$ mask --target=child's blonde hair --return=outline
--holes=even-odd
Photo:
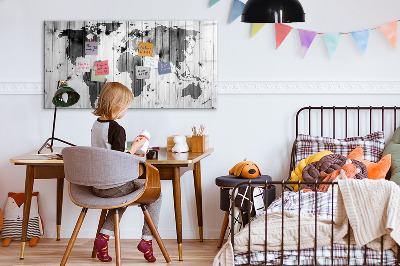
[[[94,110],[93,114],[97,116],[102,116],[107,118],[111,120],[116,120],[120,112],[131,102],[133,95],[131,91],[124,85],[118,82],[108,82],[103,85],[98,100],[96,109]]]

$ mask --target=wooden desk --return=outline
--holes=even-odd
[[[160,149],[157,160],[147,160],[147,162],[158,168],[161,180],[171,180],[173,184],[173,190],[175,214],[179,260],[182,260],[182,222],[181,195],[180,178],[187,170],[193,170],[194,185],[197,211],[200,241],[203,241],[203,227],[202,204],[201,179],[201,172],[200,161],[212,153],[214,149],[210,149],[203,153],[195,153],[175,154],[171,152],[167,152],[166,149]],[[10,159],[10,162],[16,165],[26,165],[25,193],[22,230],[21,243],[21,253],[20,258],[24,259],[24,252],[26,243],[26,239],[34,179],[46,179],[57,178],[57,240],[60,239],[64,178],[63,160],[54,156],[42,156],[36,155],[37,151],[32,152]],[[54,151],[60,153],[61,148],[54,148]],[[41,153],[51,152],[45,150]]]

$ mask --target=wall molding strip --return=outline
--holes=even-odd
[[[288,81],[248,82],[242,81],[238,82],[234,81],[222,81],[218,83],[218,94],[400,94],[400,81],[325,81],[321,82],[313,81]],[[0,95],[19,95],[23,94],[30,95],[44,95],[44,90],[43,83],[0,83]]]

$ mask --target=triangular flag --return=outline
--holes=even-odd
[[[340,38],[342,34],[338,33],[325,33],[323,35],[328,51],[331,57],[332,58],[337,48],[339,41]]]
[[[258,32],[266,23],[253,23],[252,26],[252,33],[251,38],[253,38]]]
[[[231,17],[230,15],[229,23],[231,23],[239,17],[242,13],[243,9],[245,5],[244,3],[238,0],[233,0],[233,4],[231,12]]]
[[[351,32],[351,33],[353,37],[360,49],[363,55],[365,54],[368,44],[369,37],[370,33],[370,29],[365,29],[367,30],[357,31]]]
[[[378,27],[383,34],[386,38],[393,48],[395,51],[397,47],[397,37],[398,25],[398,21],[392,21],[394,22],[387,23]]]
[[[221,0],[210,0],[209,8],[210,7],[211,7],[215,4]]]
[[[301,41],[302,51],[302,57],[304,58],[307,52],[315,37],[317,33],[317,32],[310,31],[299,29],[300,43]]]
[[[292,29],[293,28],[284,24],[279,23],[275,23],[276,41],[276,49],[278,49],[278,48],[290,32]]]

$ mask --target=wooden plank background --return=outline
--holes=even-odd
[[[70,108],[94,108],[99,94],[104,83],[90,81],[90,72],[77,72],[75,64],[78,57],[90,58],[91,67],[96,60],[108,60],[110,74],[106,76],[106,81],[113,81],[120,82],[132,90],[134,97],[130,108],[217,108],[216,78],[217,74],[217,25],[215,21],[45,21],[45,108],[54,108],[51,101],[56,90],[58,79],[68,79],[68,85],[76,90],[81,96],[79,102]],[[159,56],[161,60],[170,60],[173,74],[158,75],[158,69],[152,69],[150,79],[142,80],[136,79],[135,66],[144,64],[144,57],[138,57],[138,46],[140,42],[154,42],[153,56]],[[84,42],[90,40],[99,42],[98,55],[85,55]],[[105,24],[114,29],[119,29],[109,32]],[[195,93],[199,85],[201,90],[201,95]],[[187,32],[194,31],[199,33],[193,35]],[[102,31],[97,34],[97,29]],[[95,29],[96,34],[92,34]]]

